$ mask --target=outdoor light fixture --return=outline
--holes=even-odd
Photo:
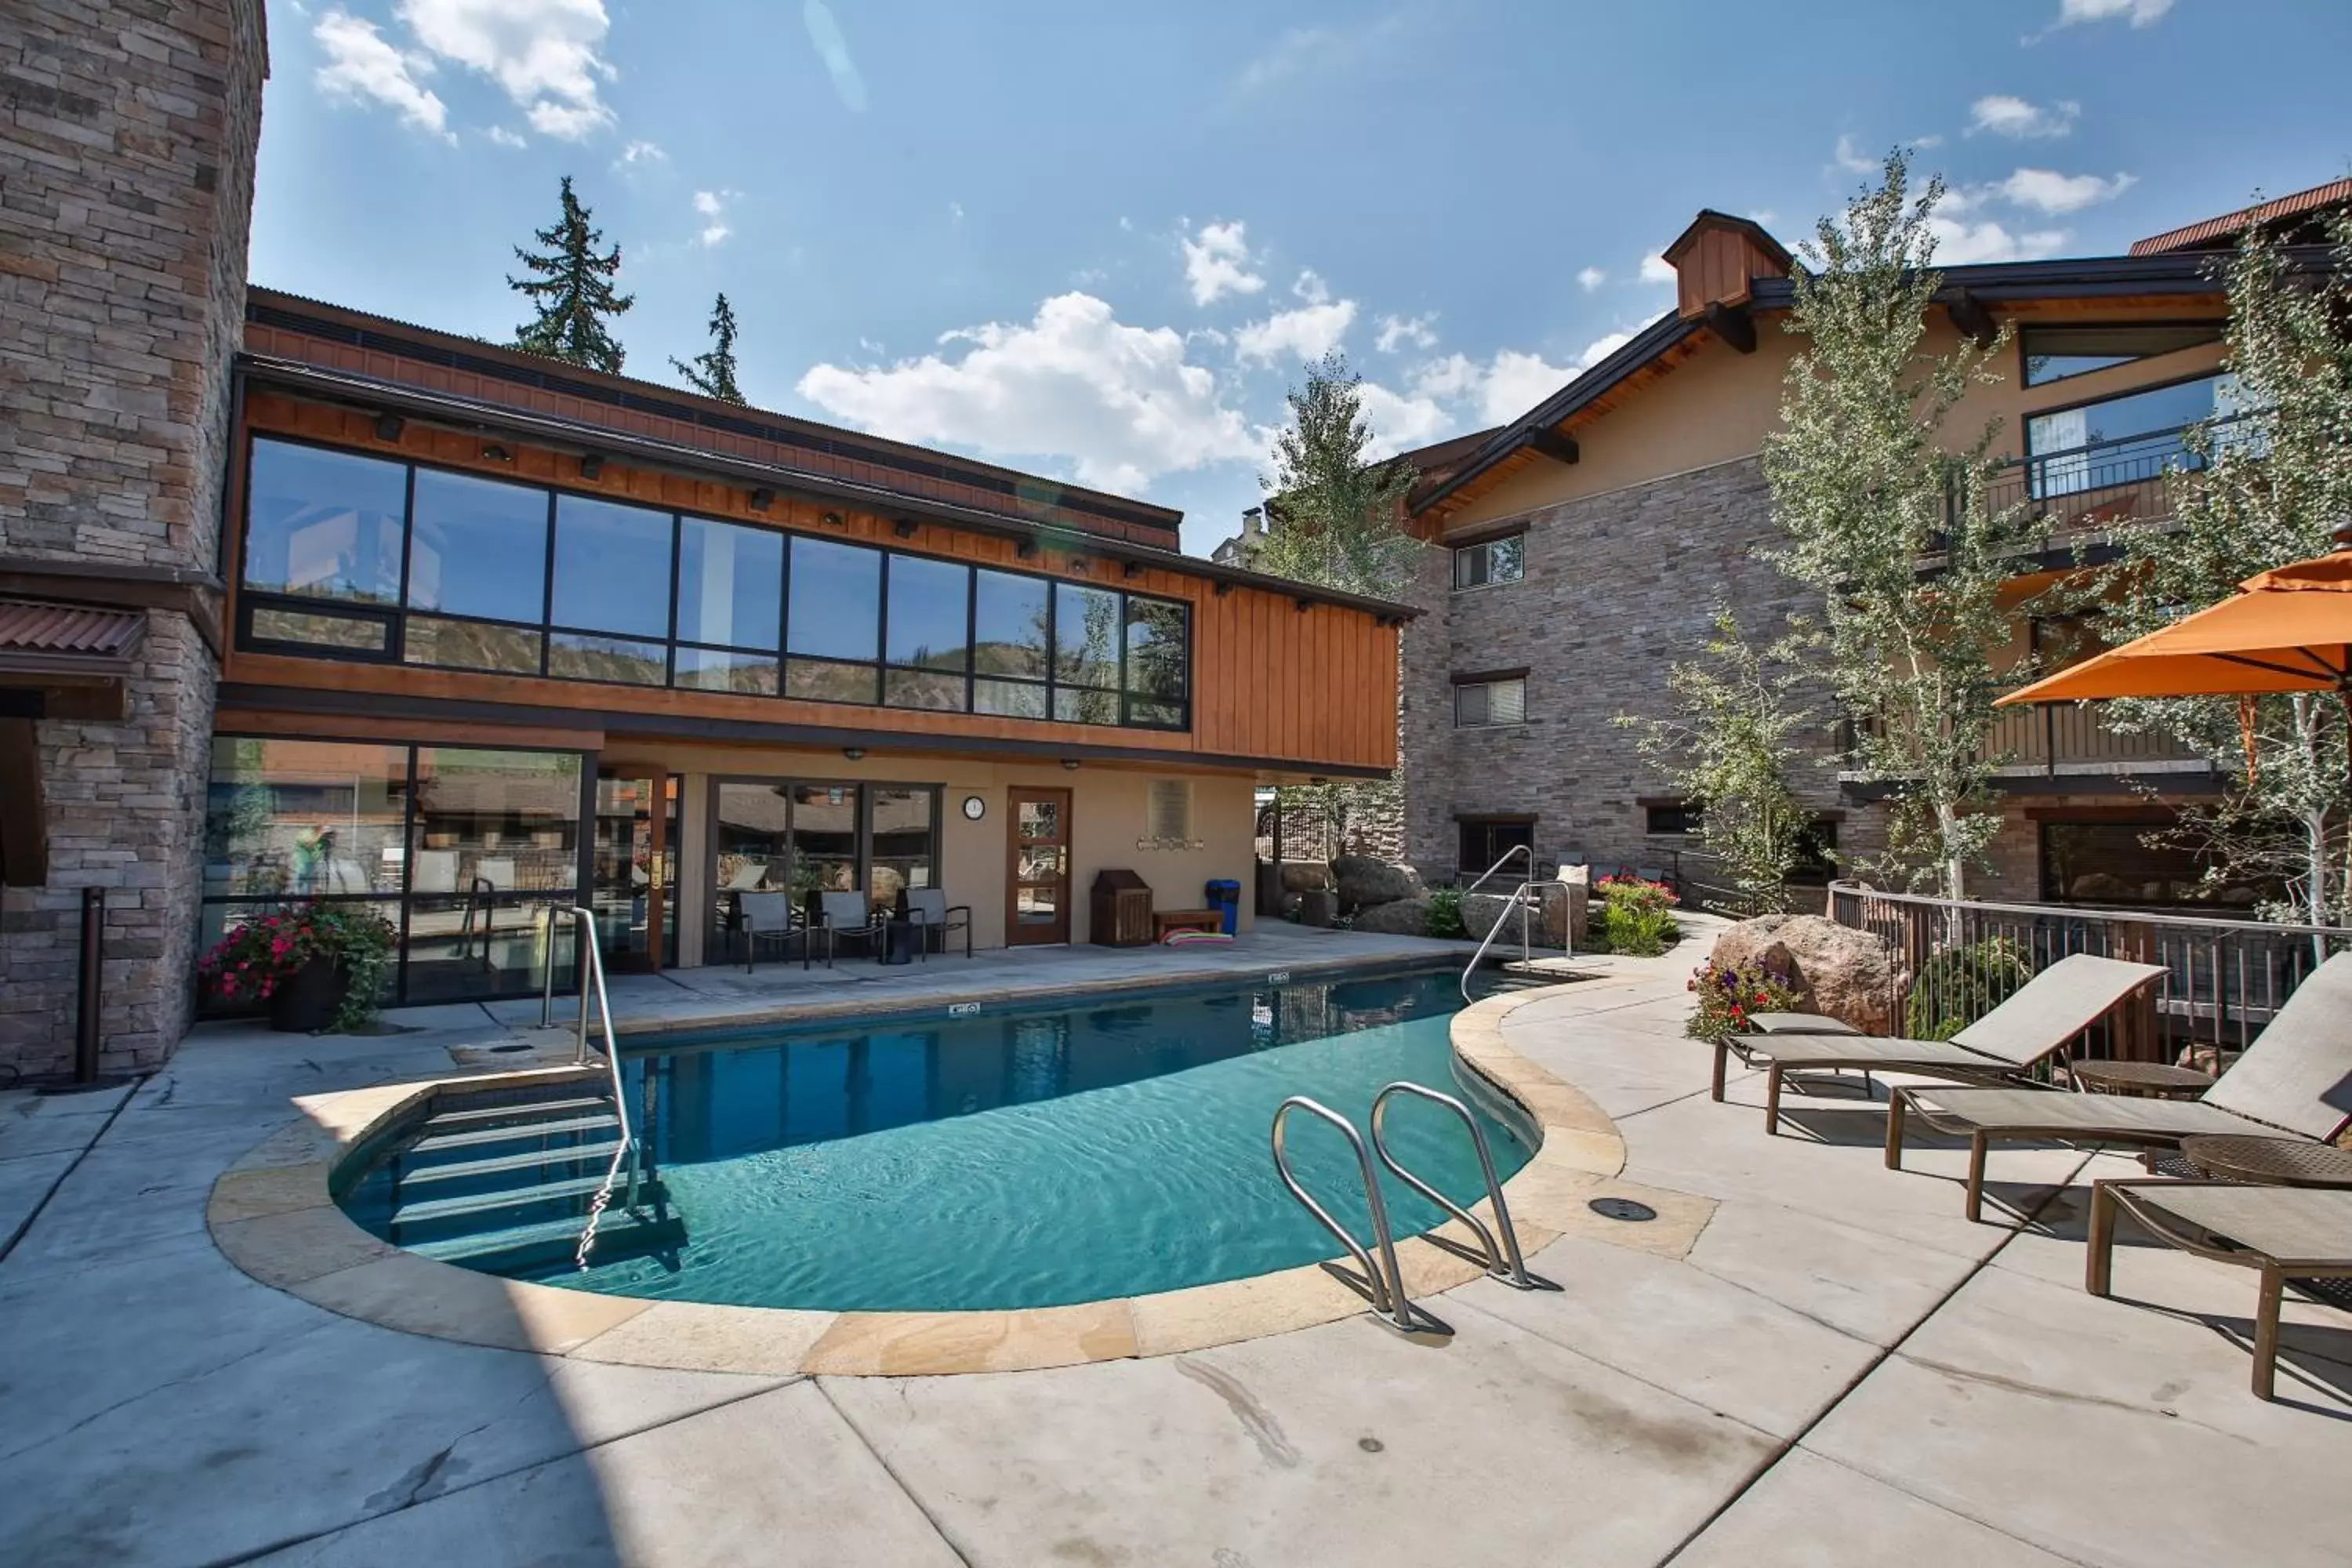
[[[1076,771],[1080,765],[1079,760],[1073,758],[1066,758],[1061,760],[1061,766],[1066,771]]]
[[[1024,539],[1017,543],[1016,552],[1018,558],[1024,560],[1034,559],[1037,552],[1037,546],[1034,539]]]
[[[1327,777],[1319,776],[1310,776],[1308,781],[1311,785],[1319,786],[1327,784],[1328,781]]]
[[[843,753],[846,759],[854,762],[862,761],[867,753],[864,748],[852,746],[844,748]]]
[[[1311,609],[1313,603],[1312,599],[1303,596],[1295,598],[1295,608],[1302,614]]]
[[[592,452],[583,455],[580,460],[580,471],[583,478],[593,480],[600,477],[604,460],[600,453]]]
[[[1082,556],[1073,556],[1068,563],[1068,569],[1075,574],[1084,574],[1090,571],[1091,563],[1088,558]]]
[[[1230,582],[1220,580],[1213,584],[1213,595],[1221,598],[1229,595],[1234,586]]]
[[[387,442],[395,442],[400,439],[404,428],[404,420],[397,415],[387,413],[379,416],[375,425],[375,434],[379,439]]]
[[[501,444],[488,443],[482,447],[481,454],[482,458],[488,460],[504,462],[512,460],[512,453]]]
[[[918,531],[919,525],[913,519],[900,518],[894,522],[894,531],[897,537],[903,539],[912,538]]]
[[[768,510],[774,499],[774,493],[772,489],[761,487],[753,489],[750,495],[749,503],[754,510]]]
[[[1125,580],[1132,580],[1140,574],[1143,569],[1142,565],[1139,562],[1129,560],[1123,563],[1122,575]]]
[[[845,521],[844,515],[837,511],[827,511],[822,515],[821,521],[827,525],[836,527],[844,526]]]

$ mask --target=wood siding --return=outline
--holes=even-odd
[[[1398,630],[1366,612],[1318,603],[1302,611],[1289,595],[1215,583],[1157,566],[1134,571],[1088,556],[1084,538],[1022,558],[1014,542],[929,522],[905,521],[778,496],[766,511],[754,510],[741,484],[641,469],[608,458],[595,480],[581,478],[577,459],[541,448],[510,446],[509,460],[485,458],[483,437],[409,421],[395,440],[382,439],[369,413],[302,400],[256,385],[245,403],[245,430],[303,439],[821,538],[857,542],[1184,601],[1192,606],[1192,730],[1168,731],[458,671],[231,649],[225,662],[225,681],[350,694],[356,714],[373,694],[543,708],[551,724],[578,731],[607,713],[724,721],[899,733],[947,750],[958,737],[1029,742],[1042,749],[1107,747],[1245,759],[1270,771],[1391,769],[1396,760]],[[231,479],[229,562],[232,626],[243,532],[244,431],[239,433]]]

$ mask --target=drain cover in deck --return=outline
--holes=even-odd
[[[1617,1197],[1603,1197],[1590,1200],[1588,1207],[1601,1217],[1628,1222],[1645,1222],[1656,1219],[1656,1211],[1650,1206],[1633,1200]]]

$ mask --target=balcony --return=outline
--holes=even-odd
[[[2097,708],[2061,705],[2000,710],[1988,749],[2008,759],[1998,771],[1995,787],[2008,794],[2074,794],[2122,790],[2126,779],[2160,784],[2168,793],[2210,793],[2219,782],[2210,762],[2180,740],[2164,734],[2119,732],[2104,722]],[[1884,781],[1866,781],[1859,773],[1841,772],[1840,782],[1849,798],[1863,800],[1882,797],[1892,787]],[[1841,727],[1841,748],[1849,750],[1857,733],[1850,721]]]
[[[2036,538],[2021,552],[2021,572],[2114,559],[2114,536],[2132,530],[2168,526],[2174,513],[2168,476],[2202,466],[2185,443],[2193,424],[2010,461],[1995,470],[1986,484],[1986,509],[1997,512],[2021,507]],[[2241,416],[2210,424],[2214,452],[2258,443],[2261,430],[2254,416]],[[1933,574],[1943,564],[1939,541],[1918,563],[1922,574]],[[1947,500],[1947,515],[1956,515],[1964,499],[1956,492]]]

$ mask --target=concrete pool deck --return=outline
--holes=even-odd
[[[487,1038],[478,1006],[407,1015],[413,1035],[308,1038],[208,1028],[131,1096],[0,1102],[0,1192],[42,1194],[0,1270],[0,1540],[12,1561],[60,1563],[1199,1563],[1219,1568],[1335,1562],[1650,1563],[2341,1564],[2352,1550],[2352,1317],[2308,1303],[2291,1306],[2277,1405],[2246,1393],[2250,1288],[2242,1273],[2149,1247],[2122,1250],[2115,1300],[2081,1291],[2083,1183],[2137,1164],[2053,1148],[1998,1159],[1996,1192],[2039,1213],[2037,1228],[1967,1225],[1959,1212],[1958,1150],[1925,1147],[1903,1173],[1880,1164],[1877,1105],[1822,1093],[1792,1104],[1793,1137],[1765,1139],[1756,1079],[1708,1103],[1706,1048],[1680,1037],[1684,981],[1700,942],[1651,964],[1617,960],[1609,979],[1522,999],[1498,1031],[1510,1049],[1583,1090],[1624,1138],[1627,1179],[1711,1202],[1714,1214],[1681,1258],[1570,1235],[1530,1260],[1566,1289],[1532,1297],[1476,1281],[1437,1299],[1451,1341],[1407,1340],[1361,1317],[1213,1349],[1033,1372],[888,1379],[659,1370],[453,1342],[359,1322],[249,1279],[209,1239],[205,1204],[221,1173],[293,1114],[294,1098],[448,1074],[454,1051]]]

